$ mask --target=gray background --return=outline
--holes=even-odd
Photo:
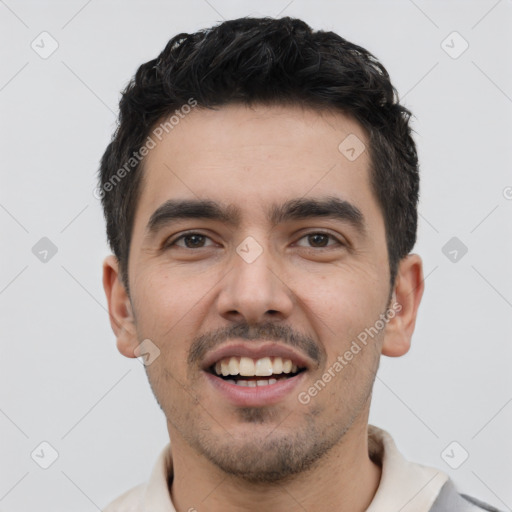
[[[155,57],[174,34],[206,27],[225,19],[249,15],[298,16],[317,29],[332,30],[372,51],[387,68],[406,105],[413,111],[422,167],[419,241],[415,249],[424,258],[426,289],[410,354],[398,359],[383,358],[375,388],[371,422],[390,431],[406,458],[448,471],[460,489],[507,511],[512,508],[512,384],[510,335],[512,324],[512,218],[511,127],[512,98],[511,38],[512,4],[511,0],[467,1],[270,1],[244,2],[213,0],[152,2],[81,0],[47,2],[0,0],[0,53],[1,162],[0,219],[2,242],[0,274],[1,347],[0,370],[0,511],[95,511],[131,486],[147,479],[155,458],[167,440],[164,418],[153,397],[140,361],[124,359],[117,351],[109,324],[101,281],[101,262],[108,252],[100,203],[93,195],[98,162],[114,130],[120,91],[142,62]],[[51,462],[51,450],[39,444],[45,441],[55,448],[59,458],[46,470],[37,465]],[[57,254],[40,252],[48,248],[45,236],[57,247]],[[45,59],[39,54],[50,51],[54,39],[59,48]],[[456,246],[442,248],[454,236]],[[470,457],[456,469],[463,459],[465,449]],[[461,242],[469,249],[462,257]]]

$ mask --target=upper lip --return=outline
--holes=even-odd
[[[300,354],[291,347],[273,342],[264,341],[262,342],[252,340],[241,342],[229,342],[208,353],[201,364],[202,370],[207,370],[220,360],[229,357],[248,357],[257,360],[266,357],[279,357],[291,360],[293,364],[300,368],[308,368],[312,366],[310,359]]]

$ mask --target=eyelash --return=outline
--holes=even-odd
[[[165,243],[164,248],[170,248],[173,246],[175,246],[178,241],[192,236],[197,235],[211,240],[211,238],[204,234],[199,232],[193,231],[189,231],[191,232],[186,232],[175,238],[170,240],[170,241]],[[192,249],[187,247],[183,247],[179,246],[181,248],[194,250]]]
[[[193,231],[189,231],[191,232],[186,232],[164,244],[164,249],[168,249],[176,245],[177,242],[188,237],[196,235],[206,238],[211,240],[211,238],[204,234],[199,232]],[[328,232],[320,231],[313,231],[308,233],[307,233],[300,237],[299,241],[310,236],[316,235],[320,235],[327,236],[330,240],[334,240],[338,246],[343,246],[347,245],[332,234]],[[324,247],[306,247],[312,249],[327,249],[331,248],[336,244],[332,244]],[[186,247],[178,246],[183,249],[195,250],[195,249]],[[200,250],[205,247],[199,247]]]

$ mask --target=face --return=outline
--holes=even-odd
[[[196,109],[179,122],[146,157],[141,195],[135,215],[128,270],[130,294],[117,343],[122,353],[133,357],[140,342],[147,339],[161,352],[145,369],[156,397],[165,414],[174,447],[185,446],[228,473],[253,481],[274,481],[309,468],[333,448],[353,426],[366,424],[372,386],[388,324],[383,319],[390,306],[389,270],[383,217],[370,186],[368,150],[354,160],[337,148],[350,133],[366,144],[367,137],[358,123],[343,115],[289,107],[252,107],[230,105],[214,111]]]

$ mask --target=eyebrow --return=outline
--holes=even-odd
[[[366,223],[361,210],[349,202],[334,196],[322,198],[300,198],[290,200],[281,205],[272,205],[268,217],[270,222],[273,226],[292,220],[303,220],[311,218],[330,218],[349,223],[361,234],[366,234]],[[154,235],[163,227],[175,221],[187,219],[205,219],[219,221],[235,227],[240,224],[241,210],[233,205],[224,205],[212,200],[167,200],[152,214],[146,228],[147,235]]]
[[[366,224],[364,216],[359,208],[347,201],[333,196],[319,199],[307,199],[303,198],[290,200],[280,206],[274,206],[271,211],[270,220],[274,226],[275,225],[291,220],[299,220],[322,217],[338,220],[351,224],[360,234],[366,234]]]
[[[148,234],[154,234],[164,226],[178,220],[189,219],[205,219],[221,221],[227,224],[235,225],[239,224],[240,212],[238,208],[233,206],[223,206],[216,202],[211,200],[168,200],[159,207],[151,216],[146,228]]]

